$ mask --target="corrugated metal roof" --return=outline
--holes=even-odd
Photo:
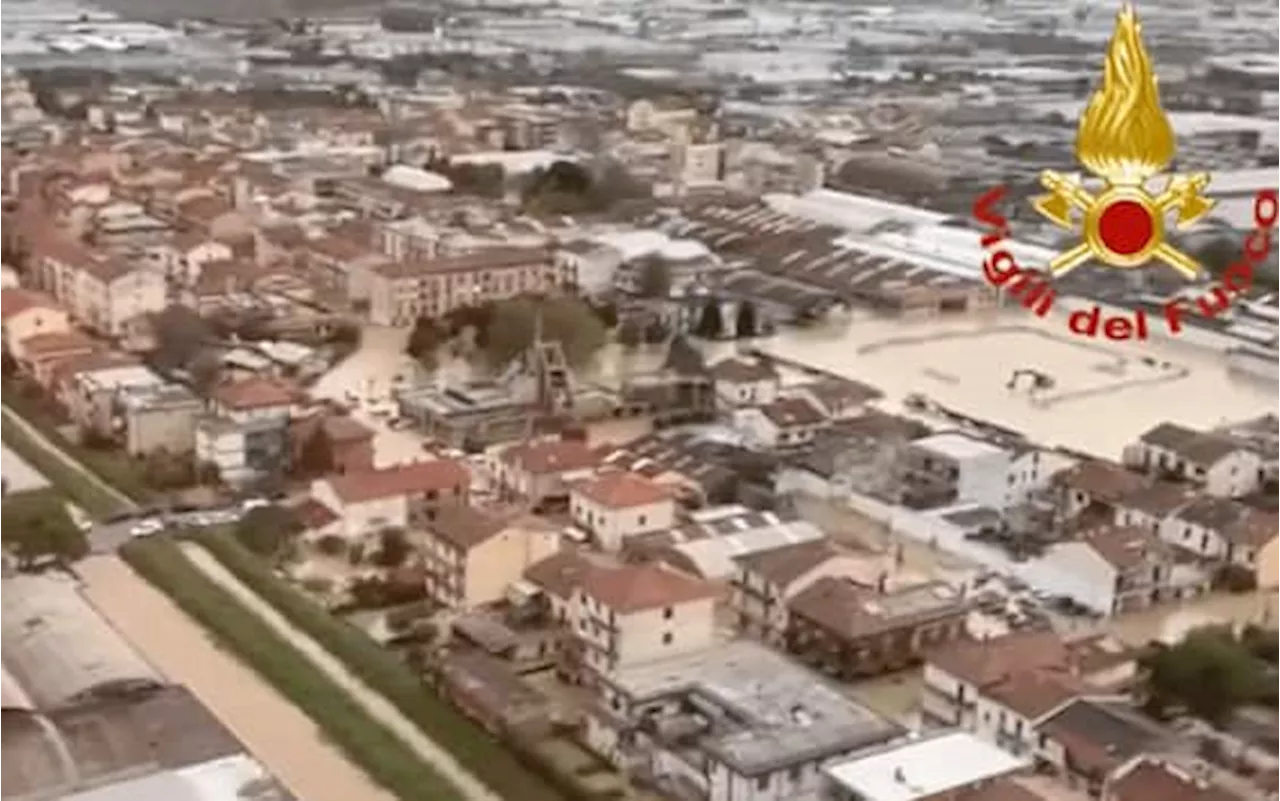
[[[135,652],[83,598],[74,582],[67,578],[47,576],[19,576],[6,579],[2,596],[2,642],[7,706],[9,679],[13,680],[39,709],[52,709],[74,703],[102,689],[164,684],[159,674]]]

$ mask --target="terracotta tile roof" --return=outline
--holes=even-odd
[[[212,391],[212,399],[224,407],[234,410],[246,410],[290,405],[299,401],[302,394],[297,387],[281,380],[268,377],[255,376],[243,380],[219,385]]]
[[[1109,796],[1112,801],[1240,801],[1236,797],[1224,790],[1195,780],[1191,775],[1179,769],[1151,760],[1143,759],[1126,768],[1109,782]]]
[[[1067,664],[1068,651],[1060,637],[1052,632],[1020,632],[986,640],[961,640],[934,650],[929,654],[928,662],[956,678],[979,687],[1001,680],[1016,671],[1045,667],[1059,667]]]
[[[744,570],[762,577],[774,585],[784,588],[810,570],[840,555],[842,551],[828,540],[823,539],[810,542],[785,545],[780,547],[743,556],[736,559],[737,564]]]
[[[1081,680],[1062,668],[1019,669],[1001,680],[985,686],[981,690],[982,694],[1025,718],[1033,721],[1053,711],[1064,704],[1087,693],[1087,689]]]
[[[1105,526],[1084,533],[1081,537],[1081,541],[1087,544],[1100,556],[1120,572],[1139,566],[1148,559],[1161,559],[1169,555],[1169,547],[1157,535],[1146,529],[1127,526]]]
[[[322,427],[330,441],[336,443],[357,442],[371,439],[376,435],[372,429],[347,414],[331,413],[309,415],[295,420],[291,424],[291,436],[297,441],[304,441],[314,434],[318,427]]]
[[[736,383],[744,383],[777,380],[778,374],[775,368],[768,362],[764,360],[750,361],[735,357],[729,357],[712,365],[710,369],[715,380]]]
[[[516,445],[502,451],[500,458],[503,462],[535,475],[542,475],[584,469],[599,465],[602,460],[602,455],[588,446],[585,442],[570,440],[548,440]]]
[[[34,358],[78,351],[89,352],[96,348],[96,342],[86,335],[76,330],[64,332],[58,332],[35,335],[23,341],[23,350],[26,358]]]
[[[1054,481],[1056,485],[1085,493],[1097,501],[1114,502],[1145,487],[1148,482],[1144,477],[1128,470],[1115,463],[1098,460],[1089,460],[1076,465],[1055,477]]]
[[[1085,698],[1071,702],[1038,724],[1037,728],[1040,733],[1061,745],[1070,761],[1078,771],[1100,777],[1104,776],[1131,759],[1143,753],[1161,750],[1172,742],[1171,734],[1123,701]]]
[[[583,481],[574,484],[571,490],[598,505],[612,509],[620,509],[647,505],[673,499],[673,492],[666,487],[636,473],[625,471],[619,471],[604,474],[593,479]]]
[[[1117,506],[1142,512],[1158,519],[1163,519],[1199,496],[1199,491],[1192,486],[1173,482],[1158,482],[1127,494],[1118,500]]]
[[[494,510],[483,510],[468,506],[458,506],[440,510],[427,527],[434,536],[449,543],[458,550],[467,551],[479,545],[507,529],[513,520],[512,514]]]
[[[0,318],[8,318],[33,308],[40,308],[56,310],[61,308],[53,299],[41,293],[21,288],[10,288],[0,291]]]
[[[620,614],[628,614],[714,598],[718,593],[714,584],[685,575],[660,565],[646,564],[614,567],[590,566],[581,578],[580,587],[584,594]]]
[[[462,462],[449,458],[381,469],[347,474],[330,478],[328,482],[339,499],[348,504],[400,496],[418,495],[433,491],[463,490],[469,486],[470,476]]]
[[[575,550],[563,550],[530,566],[524,571],[524,578],[539,587],[548,594],[564,600],[570,598],[584,576],[592,567],[591,562],[581,553]]]
[[[914,586],[884,593],[858,585],[843,577],[826,576],[818,580],[798,593],[786,603],[791,614],[818,626],[837,637],[853,640],[963,615],[968,607],[954,589],[941,582]]]
[[[51,385],[60,386],[71,380],[80,373],[116,367],[136,365],[141,364],[140,360],[132,356],[111,351],[95,351],[61,360],[52,371]]]
[[[776,426],[780,428],[787,428],[795,426],[811,426],[823,423],[826,419],[822,412],[807,400],[795,397],[781,398],[767,405],[760,407],[760,411]]]

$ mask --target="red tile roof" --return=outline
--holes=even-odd
[[[86,335],[78,331],[73,330],[66,332],[59,332],[35,335],[23,341],[23,351],[26,358],[32,358],[70,352],[91,351],[96,347],[95,341]]]
[[[469,486],[470,476],[462,462],[449,458],[382,469],[353,473],[332,477],[328,481],[334,492],[344,503],[359,503],[379,499],[420,494],[431,491],[462,490]]]
[[[213,390],[212,397],[216,402],[229,409],[238,410],[256,409],[290,405],[300,400],[301,394],[297,388],[280,380],[266,377],[252,377],[244,380],[220,385]]]
[[[673,494],[669,489],[636,473],[621,471],[604,474],[596,478],[577,483],[573,487],[573,492],[579,494],[598,505],[613,509],[620,509],[647,505],[673,499]]]
[[[646,564],[615,567],[590,566],[582,575],[580,585],[583,593],[618,613],[627,614],[714,598],[718,593],[714,585],[659,565]]]
[[[1126,769],[1122,769],[1109,785],[1109,797],[1115,801],[1230,801],[1235,797],[1221,789],[1196,780],[1184,771],[1149,760],[1141,760]]]
[[[19,288],[10,288],[0,291],[0,317],[6,319],[33,308],[58,309],[60,308],[53,299],[41,293]]]
[[[315,499],[308,499],[292,509],[292,513],[300,524],[307,530],[316,530],[338,520],[339,516],[327,506]]]
[[[540,475],[577,470],[593,467],[601,463],[603,456],[583,442],[571,440],[549,440],[512,446],[502,452],[501,458],[504,463],[511,465],[535,475]]]

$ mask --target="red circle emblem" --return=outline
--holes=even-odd
[[[1154,223],[1148,210],[1140,203],[1130,200],[1117,200],[1106,207],[1098,218],[1098,235],[1104,245],[1112,252],[1120,255],[1129,256],[1140,252],[1149,245],[1154,234]]]

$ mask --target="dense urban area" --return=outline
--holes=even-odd
[[[1205,269],[1195,282],[1161,265],[1122,271],[1091,263],[1053,279],[1053,308],[991,282],[974,201],[999,187],[1002,246],[1030,268],[1044,265],[1080,238],[1036,213],[1042,170],[1077,175],[1077,120],[1100,81],[1120,6],[1111,1],[957,0],[834,3],[827,0],[456,0],[394,4],[339,1],[4,0],[2,29],[3,331],[2,799],[19,801],[1277,801],[1280,303],[1274,241],[1255,230],[1257,196],[1280,185],[1277,8],[1273,2],[1152,0],[1136,9],[1178,150],[1170,171],[1208,173],[1210,206],[1172,243]],[[1071,314],[1155,321],[1182,308],[1181,331],[1158,325],[1140,342],[1083,335]],[[1247,287],[1230,277],[1243,249],[1254,264]],[[1224,285],[1232,303],[1196,306]]]

